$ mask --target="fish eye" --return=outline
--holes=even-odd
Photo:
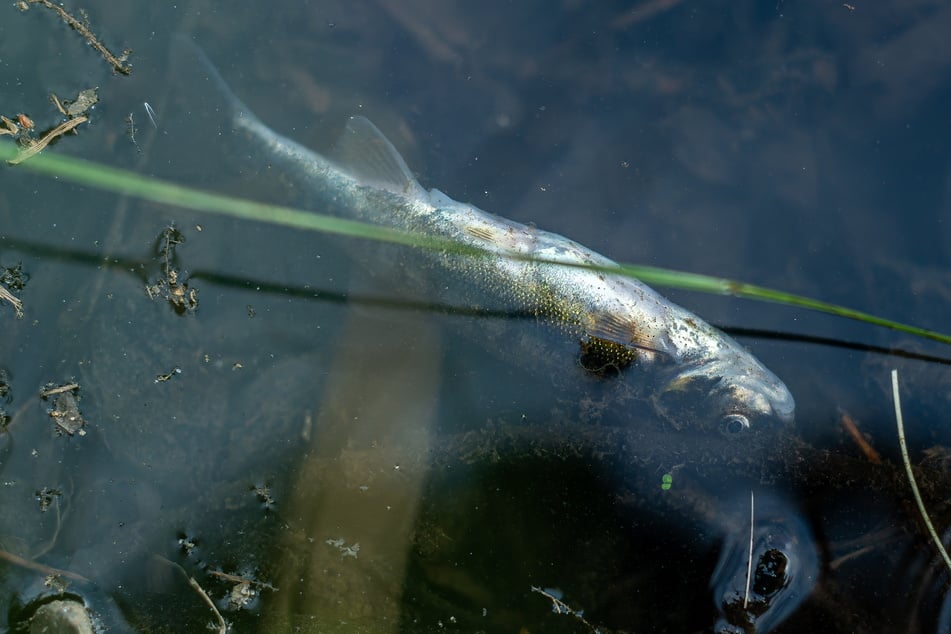
[[[751,427],[749,420],[745,415],[733,413],[735,414],[728,414],[721,419],[721,430],[724,435],[730,436],[734,436],[743,432]]]

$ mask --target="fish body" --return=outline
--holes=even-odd
[[[730,435],[744,431],[763,418],[788,424],[794,417],[794,399],[784,383],[739,344],[692,313],[671,302],[640,281],[604,270],[617,266],[615,262],[563,236],[500,217],[454,199],[436,189],[426,190],[419,184],[396,149],[372,123],[364,117],[351,117],[333,152],[325,156],[271,130],[235,96],[203,53],[191,44],[182,43],[195,49],[204,78],[215,84],[225,100],[218,114],[224,116],[224,132],[245,136],[268,158],[269,164],[319,192],[321,199],[353,218],[455,242],[487,253],[479,258],[436,249],[430,253],[433,264],[475,290],[470,308],[493,308],[499,306],[530,314],[579,340],[583,365],[593,372],[641,370],[654,379],[651,399],[657,409],[677,426],[713,426]]]

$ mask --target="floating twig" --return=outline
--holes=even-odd
[[[542,595],[549,599],[552,603],[552,611],[553,613],[573,616],[594,631],[598,633],[598,629],[584,618],[584,610],[575,610],[562,600],[562,593],[559,589],[553,588],[543,588],[536,586],[530,586],[531,591]]]
[[[219,634],[227,634],[227,625],[222,615],[214,603],[208,595],[194,578],[195,577],[188,577],[189,584],[199,593],[203,600],[213,612],[217,621],[218,626],[217,630]]]
[[[227,634],[227,624],[220,612],[213,601],[197,581],[187,573],[182,566],[166,558],[159,555],[154,555],[156,559],[169,565],[176,569],[187,579],[190,586],[199,594],[203,601],[212,611],[217,622],[217,630],[218,634]]]
[[[68,384],[43,390],[40,394],[41,397],[46,398],[53,395],[59,394],[70,391],[79,389],[79,383],[70,383]]]
[[[743,605],[743,609],[746,610],[748,606],[750,587],[752,572],[752,562],[754,542],[754,494],[752,490],[750,492],[750,530],[749,551],[745,593]]]
[[[55,4],[49,0],[28,0],[30,4],[40,4],[55,12],[72,28],[81,34],[93,48],[95,48],[112,67],[115,71],[124,75],[130,75],[133,67],[125,63],[131,51],[127,50],[119,57],[115,56],[96,36],[83,21],[78,20],[71,15],[61,6]]]
[[[940,539],[934,527],[926,510],[915,479],[908,453],[904,431],[899,392],[897,368],[891,371],[892,388],[899,442],[905,468],[911,489],[920,513],[932,539],[950,572],[951,570],[951,560]]]
[[[0,559],[6,561],[11,564],[42,573],[45,575],[56,575],[80,582],[85,583],[91,583],[91,581],[82,575],[65,570],[55,568],[26,559],[4,550],[0,550]]]
[[[216,570],[209,570],[206,574],[217,577],[226,581],[237,583],[244,583],[253,584],[272,591],[277,591],[277,589],[270,583],[259,581],[241,576],[231,574]]]

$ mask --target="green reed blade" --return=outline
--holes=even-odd
[[[144,176],[125,170],[49,152],[44,152],[20,164],[18,168],[54,176],[80,184],[155,202],[213,214],[356,238],[441,250],[462,255],[486,255],[477,249],[436,237],[415,234],[378,225],[198,190]],[[807,297],[727,279],[654,267],[621,264],[617,267],[590,266],[566,264],[636,277],[648,284],[778,303],[831,314],[950,344],[951,336],[922,328],[897,322],[856,310]],[[12,159],[18,152],[12,143],[0,143],[0,160]]]

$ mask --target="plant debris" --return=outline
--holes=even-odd
[[[35,497],[39,504],[40,510],[42,512],[46,512],[55,501],[63,494],[61,490],[44,486],[44,488],[36,491]]]
[[[81,20],[74,17],[61,6],[53,3],[49,0],[21,0],[14,5],[22,12],[26,12],[31,4],[40,4],[56,13],[72,28],[82,35],[93,48],[97,50],[116,72],[126,75],[131,75],[132,67],[128,63],[128,59],[132,52],[129,48],[124,50],[121,55],[115,56],[99,39],[92,31],[89,25],[88,15],[80,9]]]
[[[177,374],[181,374],[181,370],[179,367],[175,367],[169,372],[157,375],[155,381],[156,384],[163,383],[168,381]]]
[[[84,436],[86,421],[79,410],[77,394],[80,385],[74,383],[58,386],[49,383],[39,395],[45,400],[54,397],[53,406],[48,412],[50,416],[55,421],[57,434],[71,436],[75,435]]]
[[[359,553],[360,547],[360,543],[355,543],[351,545],[347,545],[347,541],[342,538],[329,538],[325,540],[325,544],[338,549],[341,553],[341,557],[350,557],[357,558]]]
[[[37,141],[22,135],[17,139],[21,144],[20,153],[14,158],[7,161],[8,165],[16,165],[30,158],[41,151],[52,141],[58,137],[72,130],[89,119],[85,116],[80,116],[69,120],[61,124],[50,131]]]
[[[62,101],[54,94],[50,94],[50,99],[62,115],[66,116],[67,120],[46,131],[39,139],[34,137],[35,123],[31,118],[22,113],[16,115],[15,120],[4,116],[0,116],[0,135],[6,135],[13,136],[19,145],[20,151],[16,157],[6,162],[11,165],[16,165],[30,158],[44,149],[48,145],[59,137],[73,130],[89,120],[87,113],[98,101],[98,88],[91,88],[80,91],[75,99],[71,101]]]
[[[185,242],[185,236],[172,225],[165,228],[160,235],[156,247],[156,256],[161,260],[161,275],[152,282],[146,284],[146,292],[152,300],[159,296],[170,303],[178,314],[195,311],[198,306],[197,289],[189,287],[188,282],[181,279],[181,273],[175,265],[176,250],[177,246]]]
[[[542,595],[549,599],[552,603],[552,613],[573,616],[587,626],[593,631],[599,631],[593,625],[584,618],[584,610],[576,610],[571,608],[568,604],[563,601],[563,593],[560,589],[554,588],[543,588],[532,585],[531,591]]]
[[[21,300],[8,291],[4,286],[0,285],[0,301],[5,301],[11,304],[13,307],[17,318],[23,318],[23,308]]]
[[[0,283],[15,291],[20,291],[24,289],[29,278],[29,276],[23,273],[21,262],[16,265],[11,267],[4,267],[0,268]]]
[[[57,573],[53,573],[47,575],[44,579],[44,586],[54,591],[55,593],[60,594],[64,593],[69,588],[69,581],[63,579],[61,575]]]
[[[276,591],[275,587],[269,583],[257,581],[253,579],[216,570],[209,570],[208,574],[235,584],[230,591],[228,599],[228,607],[232,610],[237,610],[247,606],[258,596],[259,592],[254,586],[258,586],[261,588]]]
[[[81,90],[73,101],[61,100],[54,94],[50,93],[50,99],[58,110],[65,116],[69,118],[75,118],[86,114],[99,101],[98,88],[99,87]]]
[[[61,114],[67,117],[66,121],[59,124],[46,132],[38,139],[34,138],[35,122],[24,114],[18,114],[15,120],[0,115],[0,135],[9,135],[15,138],[20,148],[19,154],[6,162],[11,165],[16,165],[28,159],[41,151],[54,140],[89,120],[86,114],[98,101],[98,88],[81,90],[73,101],[62,101],[54,94],[49,95],[51,100]]]

